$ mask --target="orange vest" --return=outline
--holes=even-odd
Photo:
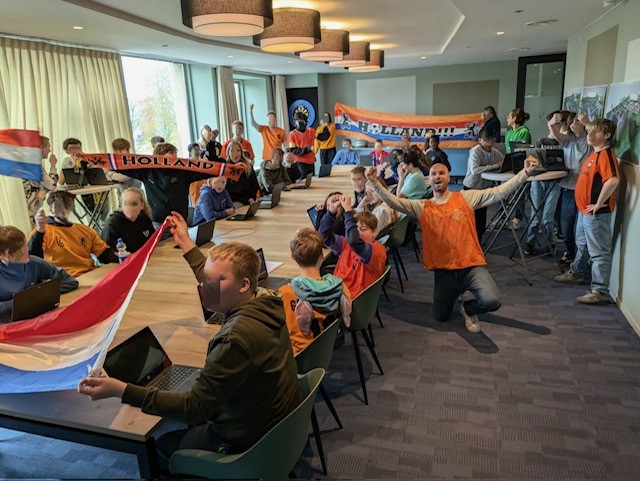
[[[301,351],[305,348],[313,341],[315,337],[312,331],[307,335],[303,333],[298,322],[298,318],[295,310],[299,299],[298,299],[290,283],[279,288],[279,291],[282,295],[282,300],[285,314],[285,318],[294,355]],[[327,315],[320,312],[314,309],[314,316],[318,322],[320,330],[323,331],[326,327],[325,322]],[[347,296],[351,295],[343,283],[343,293]]]
[[[386,248],[376,240],[371,243],[373,249],[372,256],[368,264],[365,264],[362,260],[352,249],[345,238],[342,238],[343,246],[337,263],[334,271],[334,275],[342,279],[344,284],[351,294],[351,298],[354,299],[363,291],[377,280],[381,276],[384,271],[386,263]]]
[[[452,192],[449,202],[442,204],[437,204],[430,200],[425,201],[420,221],[422,231],[423,261],[425,268],[429,270],[453,270],[486,265],[486,261],[477,237],[474,212],[460,192]]]

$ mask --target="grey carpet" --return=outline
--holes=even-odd
[[[364,406],[352,347],[339,340],[325,384],[345,427],[339,431],[323,402],[316,403],[330,478],[409,479],[581,480],[585,479],[638,480],[640,464],[640,341],[616,306],[593,307],[578,305],[575,300],[586,288],[556,284],[550,280],[558,272],[549,257],[531,261],[534,286],[527,286],[521,270],[501,253],[489,256],[490,269],[502,293],[503,307],[494,314],[481,317],[482,334],[468,334],[458,313],[446,323],[435,322],[431,314],[433,275],[419,267],[409,246],[401,250],[410,278],[404,295],[400,293],[394,271],[387,289],[392,300],[381,299],[380,310],[386,328],[374,327],[376,349],[386,374],[380,376],[362,341],[370,405]],[[129,478],[138,476],[134,457],[0,429],[0,478]],[[310,441],[295,471],[302,478],[322,478],[314,441]]]

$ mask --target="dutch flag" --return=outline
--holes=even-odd
[[[72,303],[63,308],[48,312],[34,319],[0,325],[0,394],[24,393],[76,389],[80,380],[89,374],[98,375],[104,362],[108,348],[113,339],[139,280],[144,272],[149,259],[170,221],[166,221],[140,249]]]
[[[0,130],[0,175],[16,177],[24,179],[42,181],[41,152],[41,146],[39,131],[11,129]]]

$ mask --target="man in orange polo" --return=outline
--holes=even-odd
[[[434,195],[432,199],[413,200],[396,197],[377,182],[377,170],[372,167],[367,171],[368,187],[375,191],[382,200],[392,208],[418,219],[422,228],[423,258],[424,267],[435,272],[433,312],[436,320],[445,321],[451,316],[456,299],[460,299],[460,310],[468,331],[474,333],[481,332],[477,315],[500,309],[501,303],[498,288],[486,268],[486,261],[476,234],[474,209],[482,208],[506,198],[531,175],[538,162],[534,157],[528,157],[525,162],[525,168],[512,179],[498,187],[481,190],[474,189],[452,192],[448,188],[450,177],[448,168],[443,163],[436,163],[431,166],[429,175]],[[471,299],[459,297],[468,291],[472,294]]]
[[[262,160],[271,160],[275,149],[282,149],[286,138],[285,130],[277,126],[277,120],[275,111],[271,110],[267,113],[268,125],[261,125],[256,122],[253,114],[254,104],[250,104],[250,109],[251,125],[262,135],[263,145]]]

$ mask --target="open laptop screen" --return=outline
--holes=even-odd
[[[133,336],[123,342],[107,354],[104,365],[105,370],[109,376],[117,378],[125,382],[137,385],[144,386],[164,369],[170,366],[171,362],[164,350],[149,328],[146,327]]]
[[[260,265],[259,280],[262,280],[268,277],[268,271],[266,266],[266,262],[264,256],[263,249],[259,247],[256,251],[259,257],[260,261]]]

